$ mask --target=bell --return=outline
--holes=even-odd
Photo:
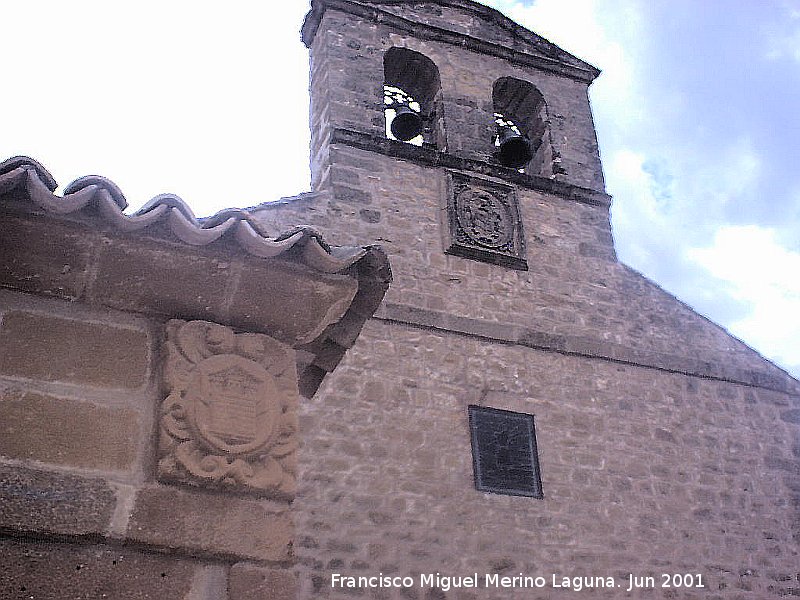
[[[391,123],[390,129],[395,138],[402,141],[408,141],[416,137],[422,133],[423,129],[423,122],[421,116],[406,105],[401,105],[396,108],[396,113],[394,118]]]
[[[499,142],[499,149],[498,158],[501,163],[506,166],[517,169],[521,168],[529,162],[532,158],[532,154],[530,141],[525,137],[513,131],[511,128],[505,127],[500,128],[498,136]]]

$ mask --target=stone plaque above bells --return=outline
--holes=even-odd
[[[465,175],[460,173],[448,172],[447,203],[448,229],[446,236],[445,253],[521,270],[527,270],[527,263],[525,258],[524,239],[518,204],[514,188],[490,181]]]

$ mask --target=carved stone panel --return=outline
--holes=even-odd
[[[286,500],[293,499],[296,483],[297,416],[298,398],[294,350],[263,334],[235,333],[229,328],[209,322],[171,320],[167,327],[167,361],[165,377],[169,393],[161,403],[159,419],[160,434],[158,476],[163,481],[251,493]]]
[[[512,187],[458,173],[448,173],[447,205],[448,229],[446,240],[446,253],[527,271],[527,263],[525,259],[524,239],[516,195]]]

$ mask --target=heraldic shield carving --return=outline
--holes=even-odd
[[[513,188],[491,181],[452,172],[448,176],[447,203],[448,226],[445,251],[450,254],[521,270],[527,270],[522,227],[516,195]]]
[[[171,320],[167,327],[167,351],[166,382],[170,391],[161,404],[158,475],[161,480],[238,491],[289,500],[293,499],[296,483],[297,414],[298,400],[294,355],[291,349],[266,335],[244,333],[236,334],[229,328],[209,322]]]

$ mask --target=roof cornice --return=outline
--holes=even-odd
[[[182,242],[191,246],[207,246],[223,238],[232,239],[244,253],[257,258],[276,258],[287,254],[298,255],[305,266],[324,273],[339,273],[345,271],[367,254],[369,247],[347,247],[331,248],[314,228],[299,226],[270,238],[246,209],[225,209],[208,218],[198,219],[185,201],[175,194],[161,194],[154,197],[134,213],[126,215],[127,201],[119,188],[111,181],[103,177],[93,175],[79,178],[65,187],[63,196],[54,195],[57,184],[51,174],[38,162],[28,157],[17,156],[0,163],[0,194],[18,188],[24,198],[51,215],[93,214],[114,228],[125,233],[141,231],[164,223],[171,233]]]

